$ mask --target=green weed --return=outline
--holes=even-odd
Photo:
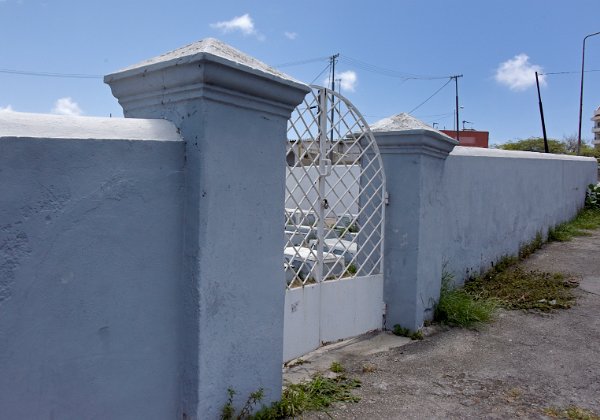
[[[600,416],[589,410],[585,409],[575,406],[570,406],[566,408],[558,408],[554,407],[548,408],[544,410],[544,414],[550,417],[569,420],[600,420]]]
[[[576,236],[584,236],[589,235],[589,230],[600,228],[600,209],[596,208],[584,208],[572,221],[560,224],[549,230],[548,237],[548,241],[569,241]]]
[[[351,393],[353,389],[361,386],[360,380],[347,378],[344,374],[333,378],[326,378],[318,374],[309,381],[286,386],[279,401],[273,403],[269,406],[264,405],[253,414],[253,409],[263,398],[263,389],[251,394],[241,411],[237,414],[233,406],[234,390],[228,389],[229,398],[222,410],[221,420],[272,420],[288,418],[295,418],[307,411],[324,411],[336,402],[357,402],[361,399]]]
[[[330,371],[336,373],[341,373],[345,372],[345,369],[342,364],[336,361],[333,361],[330,367]]]
[[[541,248],[544,242],[542,235],[539,231],[534,240],[527,244],[522,246],[519,250],[519,259],[524,259],[528,257],[532,254],[537,250]]]
[[[322,411],[328,409],[334,402],[358,402],[360,398],[352,394],[351,390],[360,387],[360,381],[354,379],[350,379],[343,375],[339,375],[335,378],[326,378],[320,375],[316,375],[311,381],[298,384],[293,384],[289,385],[284,389],[281,400],[273,404],[269,407],[264,407],[254,415],[253,419],[260,420],[269,420],[282,419],[288,417],[294,418],[307,411]]]
[[[496,304],[492,301],[484,299],[477,299],[462,288],[453,288],[453,277],[450,273],[443,271],[441,288],[439,300],[435,308],[434,319],[438,322],[454,326],[458,326],[468,328],[474,327],[478,324],[488,322],[492,319]]]
[[[242,420],[252,418],[252,413],[255,406],[264,398],[264,392],[262,388],[250,394],[240,412],[237,415],[233,404],[233,400],[236,393],[232,388],[228,388],[228,399],[221,412],[220,420]]]
[[[392,331],[394,335],[400,336],[407,337],[413,340],[423,340],[424,336],[421,330],[413,331],[407,328],[405,328],[398,324],[395,324]]]
[[[483,275],[468,281],[464,287],[465,293],[479,300],[492,300],[498,305],[507,309],[536,309],[544,311],[561,308],[565,309],[571,307],[575,297],[571,289],[577,284],[567,280],[563,274],[542,272],[537,270],[527,271],[518,266],[514,266],[501,271],[491,271]]]
[[[357,268],[355,264],[351,264],[347,267],[345,275],[348,276],[352,276],[356,275],[357,271]]]
[[[592,209],[600,209],[600,185],[589,184],[586,193],[585,207]]]

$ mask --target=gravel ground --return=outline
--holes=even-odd
[[[346,368],[348,375],[362,380],[362,387],[355,392],[362,400],[358,403],[337,404],[327,413],[306,413],[304,419],[467,419],[546,418],[544,408],[574,405],[600,414],[600,231],[591,236],[575,238],[572,242],[547,244],[524,263],[526,268],[568,273],[581,281],[580,287],[576,289],[577,303],[573,308],[546,314],[517,311],[501,311],[494,322],[476,331],[457,329],[448,329],[407,345],[372,355],[343,354],[340,361]]]

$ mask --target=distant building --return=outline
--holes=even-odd
[[[600,107],[599,107],[595,110],[593,118],[591,119],[593,122],[592,132],[594,133],[594,139],[593,143],[597,149],[600,149]]]
[[[459,130],[459,146],[487,148],[489,147],[489,132],[485,131],[469,130]],[[454,130],[439,130],[443,133],[455,139],[457,138],[457,132]]]

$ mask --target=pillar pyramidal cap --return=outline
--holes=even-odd
[[[412,130],[427,130],[444,135],[444,134],[416,118],[407,113],[401,113],[382,119],[370,125],[371,130],[375,132],[390,132]]]
[[[124,110],[124,116],[142,118],[175,118],[165,106],[170,109],[177,104],[202,99],[208,99],[245,107],[255,108],[288,118],[294,107],[301,102],[310,89],[307,85],[216,39],[208,38],[141,62],[105,76],[104,82],[108,84]]]
[[[376,139],[379,148],[382,154],[388,151],[394,151],[394,153],[419,154],[445,159],[452,149],[459,144],[456,140],[440,131],[433,128],[422,121],[406,113],[399,113],[376,122],[370,126],[372,132]]]
[[[279,79],[293,85],[305,87],[305,84],[293,78],[215,38],[206,38],[185,46],[119,70],[104,77],[105,83],[151,71],[157,71],[169,67],[187,64],[202,60],[213,61],[224,65],[271,78],[275,80]]]

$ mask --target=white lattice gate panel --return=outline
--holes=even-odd
[[[288,289],[329,280],[374,275],[382,272],[383,227],[385,198],[385,179],[382,165],[375,141],[365,121],[353,105],[340,95],[323,87],[315,87],[293,114],[288,125],[287,168],[286,172],[285,225],[286,244],[284,251],[284,264]]]

